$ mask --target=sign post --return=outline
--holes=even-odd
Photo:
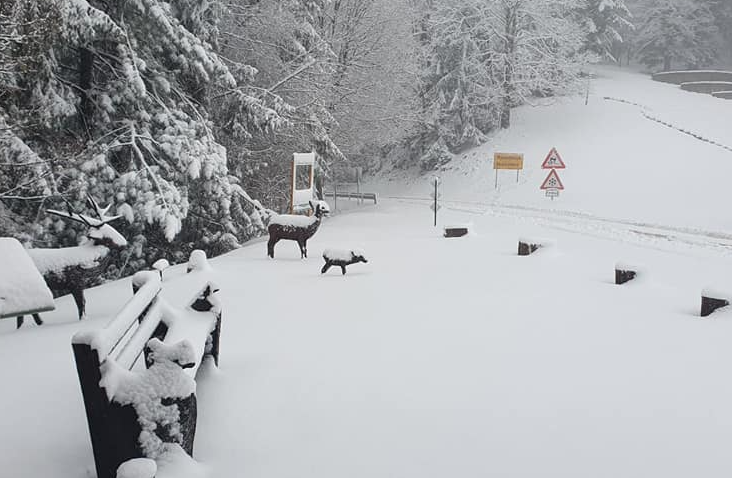
[[[495,187],[497,190],[498,184],[498,170],[516,170],[516,182],[519,183],[519,172],[523,169],[524,157],[522,153],[494,153],[494,170],[496,171],[495,176]]]
[[[542,169],[565,169],[566,166],[558,152],[556,148],[552,148],[551,150],[542,164]]]
[[[546,191],[546,196],[551,198],[553,200],[554,198],[559,196],[559,191],[565,189],[555,169],[552,169],[547,177],[539,189]]]
[[[540,189],[545,191],[546,196],[551,198],[552,202],[555,197],[559,197],[560,191],[565,189],[559,177],[557,170],[567,168],[556,148],[552,148],[542,164],[542,169],[549,169],[550,171],[548,175],[542,184]]]
[[[438,189],[439,181],[439,177],[434,177],[433,182],[434,189],[431,194],[433,201],[430,205],[430,209],[434,212],[434,226],[437,227],[437,212],[441,207],[438,202],[438,200],[441,195]]]

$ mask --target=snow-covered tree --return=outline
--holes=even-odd
[[[632,16],[624,0],[584,0],[578,13],[584,20],[588,34],[587,43],[588,48],[603,57],[607,57],[617,62],[619,56],[617,52],[620,45],[624,43],[626,34],[634,29],[632,21]]]
[[[643,17],[639,23],[637,42],[637,54],[641,62],[651,67],[661,65],[666,72],[673,67],[690,68],[707,66],[715,60],[718,35],[719,31],[708,0],[651,0],[646,7]]]
[[[590,57],[583,52],[586,32],[576,20],[577,1],[557,2],[553,0],[471,0],[457,3],[437,0],[419,24],[426,27],[421,34],[424,47],[421,92],[424,112],[423,165],[431,168],[449,159],[449,152],[480,142],[486,133],[494,127],[510,127],[512,108],[537,96],[552,95],[574,90],[582,69]]]
[[[229,177],[226,149],[217,141],[208,111],[213,98],[219,97],[216,107],[228,110],[230,127],[244,133],[271,131],[284,123],[278,112],[284,107],[274,98],[265,98],[250,87],[255,70],[245,64],[228,62],[216,53],[219,21],[226,5],[214,0],[142,0],[111,2],[88,0],[2,1],[4,22],[11,15],[22,16],[21,25],[43,25],[42,39],[29,46],[13,39],[10,54],[12,68],[4,74],[0,99],[0,114],[11,132],[1,141],[14,143],[14,148],[3,148],[6,163],[13,163],[12,170],[0,168],[0,196],[12,210],[28,215],[64,196],[80,207],[87,192],[102,202],[113,202],[130,223],[122,229],[131,241],[127,262],[150,256],[176,253],[183,257],[190,247],[210,247],[220,239],[230,244],[232,235],[240,240],[253,233],[252,223],[262,225],[257,208],[240,201],[243,191]],[[58,222],[48,218],[39,221],[35,239],[52,243],[58,239]],[[42,178],[27,185],[15,179],[24,175]],[[10,190],[2,181],[16,184]]]

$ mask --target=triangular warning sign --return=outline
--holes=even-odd
[[[565,169],[566,167],[563,161],[556,148],[552,148],[542,165],[542,169]]]
[[[564,187],[560,179],[556,170],[552,169],[547,177],[544,181],[540,188],[541,190],[554,189],[560,190],[564,190]]]

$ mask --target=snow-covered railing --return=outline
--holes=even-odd
[[[717,92],[732,90],[732,81],[694,81],[692,82],[685,82],[680,85],[683,90],[691,92],[709,94],[713,94]]]
[[[210,270],[197,270],[167,283],[164,291],[159,271],[138,272],[132,279],[133,296],[116,316],[102,329],[78,333],[71,339],[85,405],[98,478],[115,478],[119,465],[133,458],[159,458],[173,447],[179,446],[192,456],[196,424],[195,375],[205,356],[211,356],[218,365],[221,309],[215,294],[218,290],[210,279]],[[185,301],[185,307],[172,306]]]

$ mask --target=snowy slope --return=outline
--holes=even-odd
[[[220,371],[206,371],[201,381],[197,457],[218,477],[447,476],[616,476],[723,477],[732,472],[727,457],[732,438],[732,384],[724,378],[732,355],[726,335],[732,332],[732,312],[722,310],[710,319],[698,319],[699,292],[706,285],[721,287],[732,282],[730,255],[708,248],[676,244],[661,238],[639,245],[548,228],[517,217],[444,212],[444,222],[474,221],[476,236],[446,240],[431,226],[427,207],[396,202],[329,219],[311,242],[311,258],[301,262],[295,244],[280,243],[275,261],[265,258],[265,245],[259,243],[213,260],[225,307]],[[0,468],[31,477],[85,477],[92,465],[81,400],[71,354],[70,338],[75,330],[102,325],[103,318],[76,323],[71,302],[64,299],[58,311],[46,315],[51,325],[12,331],[12,321],[0,322],[4,420],[0,440],[6,451],[0,458]],[[344,278],[338,270],[321,277],[319,252],[329,246],[362,245],[371,262],[352,266]],[[118,308],[129,293],[127,280],[95,289],[89,295],[90,317]],[[612,284],[613,265],[618,260],[643,263],[647,272],[636,282],[620,288]],[[515,256],[517,236],[552,236],[557,244],[525,259]],[[35,458],[38,449],[44,449],[44,460]]]
[[[424,200],[388,199],[327,219],[308,245],[310,259],[301,260],[295,242],[279,242],[272,261],[261,241],[211,261],[223,304],[221,369],[204,369],[199,380],[199,423],[195,454],[214,478],[473,477],[641,478],[729,477],[732,467],[728,457],[732,439],[732,383],[726,377],[731,358],[732,310],[721,310],[705,320],[698,317],[701,288],[732,289],[732,224],[725,214],[730,194],[723,181],[731,155],[645,121],[635,108],[591,98],[589,106],[574,100],[519,112],[516,129],[499,135],[495,143],[508,150],[523,144],[529,165],[556,144],[570,168],[561,174],[568,191],[552,204],[537,191],[542,172],[535,163],[516,187],[507,172],[499,195],[492,190],[492,170],[484,157],[495,147],[487,144],[443,175],[446,206],[440,213],[441,224],[472,223],[472,236],[458,239],[443,239]],[[0,320],[0,425],[0,476],[72,478],[92,476],[93,462],[70,342],[74,332],[102,326],[130,295],[129,278],[88,291],[88,321],[78,322],[70,297],[62,298],[41,328],[31,324],[16,332],[13,320]],[[715,172],[682,201],[672,186],[685,177],[678,148],[713,166]],[[362,248],[370,263],[351,265],[345,278],[336,269],[322,276],[320,252],[328,248]],[[631,175],[604,165],[611,156],[605,148],[624,139],[645,155]],[[621,287],[613,285],[613,266],[620,261],[644,266],[639,279]],[[527,258],[515,255],[518,237],[552,238],[554,244]],[[593,89],[631,89],[638,77],[620,75],[598,81]],[[428,196],[427,178],[399,187],[399,196]],[[662,170],[666,180],[649,183],[645,193],[634,189]],[[592,125],[624,130],[613,137],[593,131]],[[615,159],[624,169],[634,162],[620,154]],[[181,274],[185,265],[166,270],[166,277]],[[677,168],[661,169],[670,157]],[[664,154],[649,154],[657,146]]]
[[[512,128],[498,133],[489,142],[458,157],[449,167],[448,171],[441,172],[443,198],[492,205],[514,205],[552,210],[580,212],[594,216],[719,232],[732,233],[732,216],[726,210],[732,200],[732,152],[703,142],[645,118],[639,107],[603,99],[611,97],[645,105],[658,118],[731,147],[732,102],[700,94],[685,92],[676,86],[654,82],[646,75],[610,68],[598,68],[587,107],[583,97],[555,99],[546,107],[525,106],[516,110]],[[384,178],[369,186],[387,196],[409,196],[428,197],[430,176],[416,177],[408,172],[406,177],[396,179]],[[559,174],[566,189],[558,200],[551,201],[538,189],[547,173],[539,168],[552,146],[557,148],[568,167]],[[525,168],[517,185],[514,172],[501,172],[497,191],[492,160],[495,151],[525,153]]]

